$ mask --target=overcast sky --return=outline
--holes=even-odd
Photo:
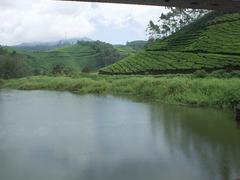
[[[63,2],[51,0],[0,0],[0,44],[5,45],[11,45],[25,42],[48,41],[60,40],[60,39],[80,37],[88,37],[94,39],[116,44],[123,43],[134,40],[143,39],[147,39],[145,30],[150,19],[157,21],[158,18],[165,9],[163,7],[145,6],[95,3],[73,2]]]

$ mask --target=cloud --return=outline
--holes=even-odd
[[[132,33],[134,32],[133,37],[138,37],[145,38],[145,31],[147,24],[150,19],[156,20],[165,8],[148,6],[128,5],[97,3],[68,2],[48,0],[17,0],[13,1],[5,0],[0,0],[0,44],[5,44],[10,45],[23,42],[44,41],[49,41],[75,37],[95,37],[94,34],[98,34],[98,39],[103,40],[99,31],[111,30],[113,33],[124,31],[125,35],[121,34],[124,38],[127,32]],[[116,40],[112,39],[110,40],[114,42]],[[125,39],[126,42],[129,39]]]

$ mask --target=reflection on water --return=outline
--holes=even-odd
[[[41,91],[0,91],[0,180],[41,180],[45,179],[54,180],[157,180],[177,180],[181,179],[188,180],[226,180],[240,178],[240,131],[236,129],[233,113],[229,111],[162,105],[158,103],[133,101],[125,98],[118,98],[110,96],[97,96],[89,95],[79,96],[68,93]]]
[[[208,174],[209,179],[220,179],[227,180],[233,177],[239,177],[240,157],[239,131],[237,131],[235,126],[234,117],[231,113],[213,110],[181,107],[173,107],[169,108],[164,106],[160,107],[152,106],[152,114],[156,120],[153,128],[157,129],[157,126],[164,126],[164,135],[166,142],[173,152],[180,150],[188,160],[197,162],[197,166],[202,169],[205,174]],[[162,118],[162,122],[158,120]]]

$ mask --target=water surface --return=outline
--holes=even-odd
[[[188,180],[227,180],[240,178],[240,131],[236,129],[233,112],[229,111],[164,105],[155,102],[146,102],[111,96],[77,95],[61,92],[39,91],[24,91],[2,90],[0,94],[0,180],[7,180],[177,180],[181,179]]]

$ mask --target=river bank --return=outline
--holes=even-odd
[[[75,77],[67,77],[61,76],[57,77],[41,76],[25,77],[25,78],[0,81],[0,87],[5,88],[27,90],[32,90],[43,89],[48,90],[69,91],[77,93],[111,94],[124,94],[151,98],[158,101],[173,104],[183,104],[214,107],[231,107],[240,101],[240,78],[235,78],[223,79],[208,77],[210,78],[197,78],[185,76],[165,77],[143,76],[110,76],[88,75],[82,75]]]

